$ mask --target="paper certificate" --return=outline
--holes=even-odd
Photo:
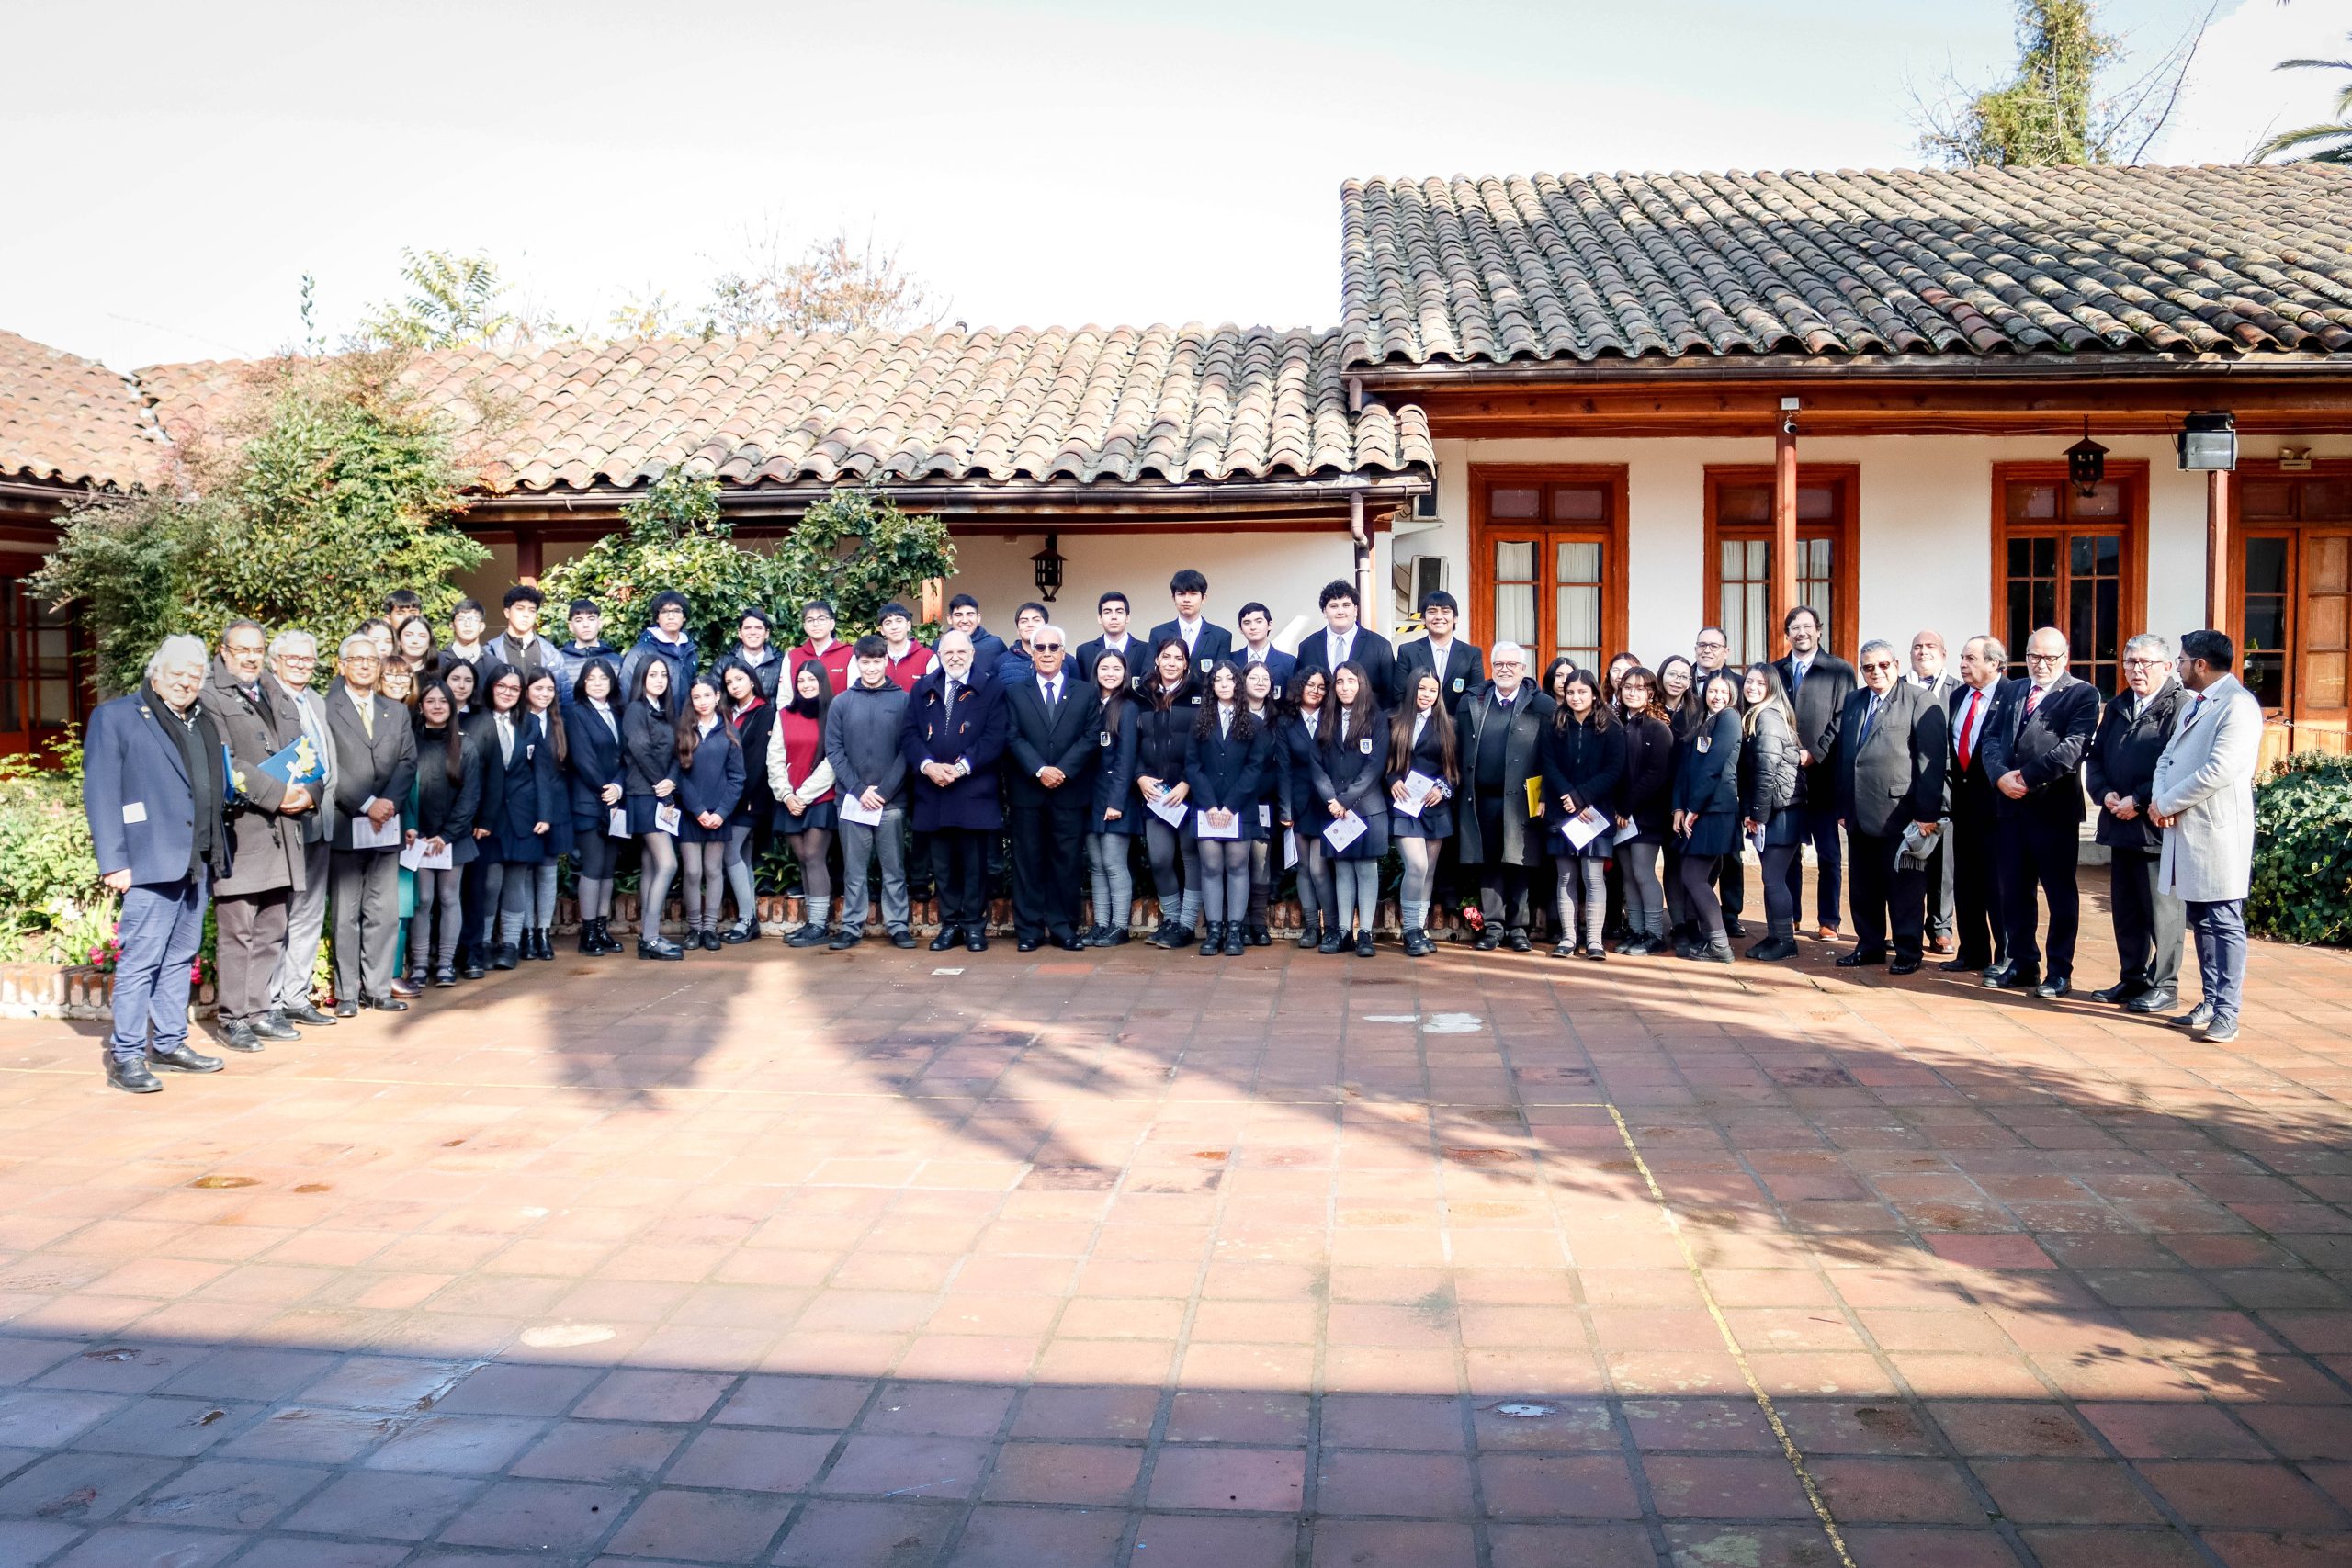
[[[1580,851],[1604,832],[1614,829],[1611,819],[1593,807],[1588,806],[1564,826],[1564,832],[1572,848]]]
[[[1148,807],[1153,814],[1172,827],[1181,827],[1189,809],[1189,804],[1182,802],[1170,802],[1164,798],[1159,801],[1150,802]]]
[[[654,824],[657,830],[675,837],[679,834],[682,824],[682,812],[678,806],[665,803],[657,805],[654,815]]]
[[[609,809],[605,832],[608,837],[618,839],[630,838],[628,826],[628,815],[626,809],[616,806]]]
[[[883,809],[869,809],[864,806],[862,795],[842,795],[838,804],[838,815],[841,821],[871,827],[880,825],[883,816]]]
[[[1343,852],[1367,830],[1367,826],[1362,818],[1351,811],[1323,829],[1323,835],[1333,852]]]
[[[1289,870],[1298,863],[1301,852],[1298,835],[1295,829],[1285,829],[1283,834],[1283,870]]]
[[[1238,840],[1240,835],[1241,820],[1238,812],[1227,813],[1229,819],[1221,827],[1213,822],[1211,811],[1204,810],[1195,818],[1198,838],[1209,840]]]
[[[375,827],[364,809],[353,817],[351,826],[353,851],[401,848],[404,838],[404,831],[397,813],[388,818],[381,829]]]
[[[1624,826],[1616,829],[1612,841],[1615,844],[1622,844],[1634,838],[1641,830],[1638,823],[1629,818]]]
[[[438,852],[426,850],[427,840],[420,839],[403,849],[401,855],[401,864],[413,870],[443,871],[454,869],[452,847],[445,840]]]
[[[1401,781],[1406,795],[1400,802],[1392,795],[1392,807],[1396,811],[1418,818],[1438,786],[1439,781],[1416,770],[1408,772]]]

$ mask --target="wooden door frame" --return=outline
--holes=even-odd
[[[2105,478],[2123,483],[2126,505],[2122,520],[2121,601],[2119,605],[2119,660],[2121,643],[2146,628],[2151,464],[2145,459],[2110,459]],[[2006,647],[2012,632],[2005,625],[2007,601],[2007,546],[2011,526],[2006,509],[2006,490],[2011,482],[2067,482],[2067,465],[2063,460],[1996,462],[1992,465],[1990,491],[1990,581],[1987,622]],[[2063,515],[2049,525],[2064,533],[2073,525]],[[2012,663],[2023,660],[2022,648],[2008,649]],[[2042,525],[2019,525],[2030,531],[2048,531]],[[2061,561],[2062,577],[2067,566]]]
[[[1608,490],[1610,518],[1597,528],[1585,529],[1604,535],[1602,629],[1606,644],[1601,656],[1604,660],[1628,647],[1629,597],[1628,466],[1622,464],[1473,464],[1469,466],[1469,602],[1464,605],[1464,636],[1485,650],[1494,640],[1491,623],[1493,588],[1492,541],[1496,533],[1511,533],[1515,519],[1499,523],[1488,516],[1487,491],[1494,485],[1600,484]],[[1554,524],[1545,516],[1527,521],[1528,531],[1543,534],[1573,531],[1576,525]],[[1540,564],[1540,581],[1550,582],[1554,571],[1548,556]],[[1551,658],[1548,649],[1531,649],[1531,661],[1540,666]],[[1547,615],[1539,600],[1539,626]]]
[[[1860,464],[1807,462],[1799,457],[1796,483],[1835,481],[1840,484],[1841,506],[1829,529],[1835,551],[1833,601],[1828,607],[1829,647],[1842,658],[1851,660],[1860,643],[1859,602],[1860,541],[1859,521]],[[1773,465],[1709,464],[1702,468],[1702,504],[1703,510],[1701,626],[1714,626],[1721,612],[1721,525],[1718,491],[1725,485],[1772,485],[1776,475]],[[1785,635],[1779,626],[1767,627],[1767,659],[1785,653]],[[1769,524],[1763,525],[1768,542],[1771,534]]]
[[[2289,601],[2290,657],[2286,675],[2288,704],[2274,722],[2293,726],[2333,723],[2333,718],[2307,718],[2301,705],[2301,686],[2297,667],[2301,658],[2301,547],[2308,530],[2303,521],[2248,520],[2244,515],[2244,483],[2247,480],[2316,479],[2352,479],[2352,458],[2313,458],[2307,468],[2286,469],[2278,458],[2241,458],[2226,490],[2230,547],[2243,557],[2242,540],[2252,533],[2288,534],[2293,540]],[[2223,629],[2239,649],[2243,665],[2245,581],[2242,568],[2233,579]]]

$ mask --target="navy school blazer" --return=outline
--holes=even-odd
[[[1245,740],[1240,735],[1247,710],[1238,711],[1230,732],[1223,729],[1212,715],[1206,736],[1195,731],[1188,744],[1185,777],[1190,786],[1187,798],[1195,812],[1189,824],[1196,833],[1199,813],[1214,807],[1234,810],[1240,818],[1240,839],[1250,842],[1267,837],[1259,818],[1267,769],[1275,743],[1264,722],[1249,717],[1250,734]],[[1199,711],[1214,714],[1208,704]]]

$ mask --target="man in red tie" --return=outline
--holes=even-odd
[[[1982,743],[1984,727],[1996,705],[2007,656],[2000,639],[1985,634],[1966,641],[1957,662],[1961,684],[1949,697],[1953,755],[1950,774],[1953,844],[1949,848],[1953,874],[1957,955],[1939,965],[1945,972],[1983,972],[2007,966],[2007,942],[2000,917],[1996,877],[1996,790],[1984,764]]]

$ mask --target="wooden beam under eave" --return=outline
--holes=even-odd
[[[1798,469],[1794,412],[1785,412],[1776,432],[1771,514],[1772,536],[1769,564],[1770,636],[1778,637],[1797,600],[1797,515]]]
[[[2231,628],[2235,618],[2230,614],[2230,567],[2232,551],[2229,523],[2230,488],[2233,476],[2228,471],[2216,469],[2207,471],[2207,547],[2205,611],[2204,627],[2214,629]]]

